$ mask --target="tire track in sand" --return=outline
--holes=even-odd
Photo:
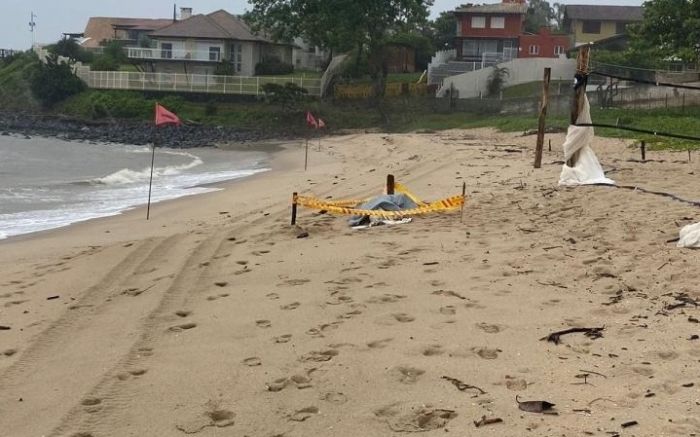
[[[169,286],[160,296],[159,301],[143,319],[138,328],[138,335],[131,347],[102,377],[84,397],[97,405],[87,405],[83,402],[74,404],[58,425],[48,436],[71,436],[76,435],[98,437],[124,435],[124,423],[120,418],[120,414],[125,414],[133,403],[136,393],[129,389],[129,381],[133,375],[139,376],[147,372],[146,360],[156,351],[158,337],[171,334],[167,333],[167,328],[179,321],[175,312],[180,309],[190,293],[196,292],[209,267],[207,263],[212,261],[226,243],[228,231],[222,229],[189,249],[178,264],[179,271]],[[149,429],[148,434],[153,436],[162,435],[173,435],[173,428],[166,430]]]
[[[123,294],[123,290],[131,289],[150,274],[163,275],[160,264],[164,258],[185,236],[176,235],[166,238],[144,240],[133,249],[100,280],[84,292],[80,301],[70,307],[54,322],[35,338],[19,359],[0,376],[0,391],[3,395],[0,399],[0,427],[6,435],[44,435],[48,429],[54,427],[73,405],[82,401],[85,393],[100,379],[116,358],[120,357],[134,342],[133,328],[144,314],[147,304],[163,285],[156,283],[145,294],[134,296]],[[33,420],[39,411],[45,420]]]

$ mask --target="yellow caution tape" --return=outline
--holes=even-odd
[[[411,209],[396,211],[372,210],[368,210],[352,208],[345,206],[341,206],[342,201],[338,201],[331,203],[327,202],[311,197],[301,196],[297,196],[295,200],[297,205],[299,205],[314,209],[324,210],[330,213],[348,215],[363,215],[391,219],[436,212],[440,212],[452,210],[460,208],[465,203],[465,198],[461,195],[457,195],[433,202],[428,204],[421,202],[421,206]]]
[[[399,192],[405,195],[411,199],[412,201],[418,205],[426,205],[426,203],[421,200],[416,196],[408,190],[409,189],[402,184],[397,182],[394,185],[396,193],[397,192]]]

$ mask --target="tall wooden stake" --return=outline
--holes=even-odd
[[[466,182],[463,182],[462,193],[462,202],[460,216],[460,222],[463,222],[463,216],[464,208],[466,200]]]
[[[642,140],[640,150],[641,148],[641,159],[643,162],[646,161],[646,145],[644,140]]]
[[[393,175],[389,174],[387,176],[386,191],[388,195],[393,195],[395,192],[395,180]]]
[[[536,146],[534,168],[541,168],[542,155],[543,151],[545,129],[545,125],[547,110],[550,80],[551,76],[551,68],[548,67],[544,69],[544,76],[542,94],[542,103],[539,118],[537,139]]]
[[[154,133],[152,152],[152,158],[150,175],[149,184],[148,200],[147,207],[147,220],[149,220],[150,216],[151,192],[152,194],[152,184],[154,168],[155,149],[158,136],[157,131],[158,128],[156,126]]]
[[[574,97],[572,101],[572,107],[570,124],[575,125],[582,110],[584,105],[584,98],[586,94],[587,83],[589,71],[591,45],[586,45],[581,47],[580,47],[577,59],[576,84],[574,90]],[[577,152],[567,160],[567,165],[571,167],[575,166],[578,156],[578,152]]]
[[[305,153],[305,165],[304,169],[305,171],[307,170],[308,162],[308,154],[309,140],[307,136],[306,140]]]
[[[294,191],[292,198],[292,208],[291,225],[295,225],[296,224],[297,210],[297,201],[298,193]]]

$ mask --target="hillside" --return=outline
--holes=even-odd
[[[4,63],[0,62],[0,111],[18,110],[25,111],[34,111],[39,109],[39,105],[32,95],[30,89],[29,80],[33,66],[38,60],[34,54],[30,53],[22,53],[15,57],[8,63]]]

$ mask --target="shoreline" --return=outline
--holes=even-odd
[[[265,166],[266,170],[260,171],[254,174],[223,181],[199,184],[186,188],[206,188],[215,190],[193,194],[151,203],[151,211],[155,211],[157,205],[164,205],[177,202],[190,203],[192,199],[208,195],[215,194],[252,179],[262,177],[268,174],[287,170],[287,163],[284,157],[280,157],[292,147],[294,143],[278,139],[245,144],[236,143],[219,145],[214,147],[224,151],[254,151],[263,152],[269,155]],[[117,220],[122,217],[140,214],[145,215],[147,206],[145,202],[110,215],[82,220],[54,228],[10,236],[0,239],[0,246],[45,237],[51,237],[53,233],[67,232],[73,228],[89,225],[94,222],[102,221]]]

